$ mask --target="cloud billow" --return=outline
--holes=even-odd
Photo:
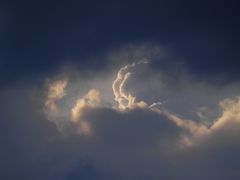
[[[81,144],[82,149],[79,153],[91,157],[89,163],[100,172],[122,179],[146,178],[155,179],[163,178],[170,179],[176,179],[179,177],[183,179],[209,179],[222,177],[221,173],[218,174],[218,161],[223,162],[227,158],[233,159],[233,155],[239,156],[235,151],[229,156],[227,148],[234,148],[239,149],[239,144],[236,137],[240,135],[239,105],[239,98],[227,98],[219,101],[219,106],[222,111],[218,117],[209,123],[201,122],[194,120],[184,118],[170,111],[165,107],[164,102],[154,102],[150,105],[142,100],[140,101],[125,89],[132,70],[141,62],[126,66],[120,69],[116,78],[112,84],[113,93],[117,106],[104,104],[101,96],[101,92],[96,89],[90,89],[87,93],[76,100],[66,115],[67,121],[71,125],[77,136],[84,138]],[[234,170],[235,175],[229,174],[230,170],[222,169],[223,178],[235,177],[239,174]],[[198,172],[199,168],[198,163],[202,166],[202,170],[206,171],[206,175]],[[52,121],[58,123],[57,115]],[[221,141],[219,138],[227,140]],[[233,170],[237,168],[234,165]],[[48,102],[48,96],[46,101]]]

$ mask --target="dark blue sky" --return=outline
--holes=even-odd
[[[194,75],[201,77],[206,75],[213,76],[223,73],[226,77],[228,81],[236,79],[239,74],[238,68],[239,50],[239,6],[237,1],[172,1],[106,1],[102,2],[94,1],[26,1],[22,2],[16,1],[10,1],[5,3],[1,3],[1,37],[1,42],[0,46],[1,56],[1,85],[13,83],[19,79],[31,76],[35,78],[44,74],[53,72],[66,61],[71,61],[83,68],[95,68],[100,69],[105,67],[104,59],[91,61],[83,61],[87,57],[99,57],[106,52],[112,49],[117,48],[129,43],[155,43],[168,48],[172,58],[165,61],[179,61],[192,71]]]

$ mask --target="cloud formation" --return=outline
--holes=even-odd
[[[131,74],[131,72],[130,70],[139,64],[145,64],[148,62],[146,61],[141,61],[143,62],[134,63],[130,65],[127,65],[121,68],[120,69],[117,74],[117,77],[112,84],[113,93],[115,97],[115,101],[117,101],[118,105],[118,109],[122,110],[134,108],[139,107],[139,108],[143,108],[147,106],[145,102],[141,101],[140,102],[136,102],[136,97],[135,97],[129,93],[126,92],[124,88],[125,85]]]
[[[49,111],[57,113],[58,109],[56,102],[61,99],[65,96],[65,89],[67,85],[68,81],[66,80],[60,80],[55,82],[54,82],[48,85],[48,93],[47,98],[45,104],[45,105]]]
[[[227,98],[220,100],[219,105],[221,112],[217,117],[208,122],[200,121],[190,118],[188,119],[172,112],[165,106],[164,102],[157,102],[148,103],[142,100],[136,101],[137,97],[128,92],[126,87],[129,83],[130,76],[136,67],[144,62],[123,66],[117,73],[117,77],[112,83],[112,87],[113,93],[117,106],[111,103],[103,104],[101,96],[101,92],[95,88],[88,91],[75,100],[62,112],[53,110],[52,105],[61,100],[65,94],[66,101],[68,94],[64,90],[69,83],[62,80],[54,82],[49,86],[49,94],[46,99],[45,108],[49,108],[47,113],[51,112],[59,113],[62,115],[54,116],[54,122],[58,125],[59,117],[64,118],[67,125],[70,125],[78,137],[85,137],[81,143],[82,153],[91,158],[90,162],[91,166],[107,174],[114,172],[112,179],[116,178],[123,179],[145,178],[156,179],[162,178],[175,179],[180,176],[184,179],[190,179],[194,177],[194,173],[198,175],[199,179],[205,178],[210,179],[216,176],[209,171],[207,177],[198,174],[196,166],[191,167],[192,163],[200,162],[206,166],[205,171],[210,167],[207,163],[201,162],[201,158],[206,159],[214,152],[216,147],[219,147],[218,153],[224,153],[225,148],[233,145],[238,149],[240,146],[235,137],[240,133],[239,98]],[[232,144],[220,142],[217,138],[224,138],[228,139],[233,136]],[[214,164],[216,163],[215,156],[214,159],[207,161]],[[187,163],[182,167],[181,163]],[[180,167],[184,171],[178,171]],[[211,170],[216,173],[214,169]]]
[[[85,109],[90,109],[94,108],[98,106],[100,102],[100,95],[99,91],[95,89],[91,89],[87,94],[77,100],[75,105],[74,106],[71,110],[71,120],[73,123],[77,123],[79,127],[80,133],[86,134],[90,134],[90,128],[88,123],[83,119],[82,114]]]
[[[142,61],[130,64],[123,67],[117,72],[117,76],[112,84],[112,88],[115,101],[119,104],[116,108],[113,104],[112,107],[107,107],[115,111],[119,111],[127,113],[134,109],[143,109],[151,112],[155,112],[164,117],[175,124],[179,128],[186,132],[180,137],[182,146],[192,146],[197,144],[205,138],[206,138],[215,131],[222,128],[227,125],[238,122],[238,107],[239,105],[238,100],[225,99],[220,102],[220,106],[222,109],[222,115],[215,120],[209,125],[199,122],[193,120],[189,120],[181,118],[173,113],[171,113],[163,106],[161,102],[154,102],[150,105],[143,101],[136,101],[136,97],[131,94],[126,90],[126,86],[127,82],[130,78],[131,72],[137,65],[149,63],[146,61]],[[101,106],[100,92],[96,89],[90,89],[86,94],[76,100],[75,104],[73,104],[71,109],[66,116],[69,120],[69,123],[75,124],[78,128],[79,133],[85,134],[89,134],[91,130],[90,124],[88,123],[88,119],[84,119],[84,115],[85,111],[90,111],[96,108],[100,108]],[[67,80],[59,80],[49,85],[48,95],[44,106],[48,109],[46,113],[53,113],[57,114],[58,108],[55,102],[59,100],[65,95],[65,88],[68,82]],[[58,120],[55,116],[55,121],[59,121]]]

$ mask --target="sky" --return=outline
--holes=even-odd
[[[240,45],[239,3],[233,0],[191,1],[163,0],[99,1],[90,0],[86,1],[18,1],[0,1],[0,164],[0,179],[12,180],[171,180],[207,179],[234,180],[240,179],[240,141],[240,70]]]

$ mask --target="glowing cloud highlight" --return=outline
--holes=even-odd
[[[48,92],[47,99],[45,103],[45,105],[49,111],[53,112],[57,112],[58,110],[58,108],[56,102],[61,99],[65,96],[65,89],[67,85],[68,81],[66,80],[60,80],[49,84],[48,87]]]
[[[144,61],[142,62],[134,63],[130,65],[127,65],[121,68],[120,69],[117,74],[117,78],[114,81],[112,85],[113,92],[115,99],[115,100],[118,104],[118,109],[121,110],[130,109],[138,107],[142,108],[147,107],[147,105],[146,103],[142,101],[138,102],[135,102],[136,98],[137,97],[135,97],[129,93],[128,94],[125,90],[125,85],[131,74],[131,69],[135,67],[136,65],[141,64],[146,64],[147,62],[148,61]]]
[[[87,135],[89,135],[91,131],[90,125],[87,122],[87,121],[82,118],[83,111],[86,109],[89,109],[94,108],[98,106],[101,100],[100,99],[100,95],[99,91],[95,89],[91,89],[87,94],[77,100],[75,104],[71,110],[71,121],[76,124],[78,124],[78,132]]]

